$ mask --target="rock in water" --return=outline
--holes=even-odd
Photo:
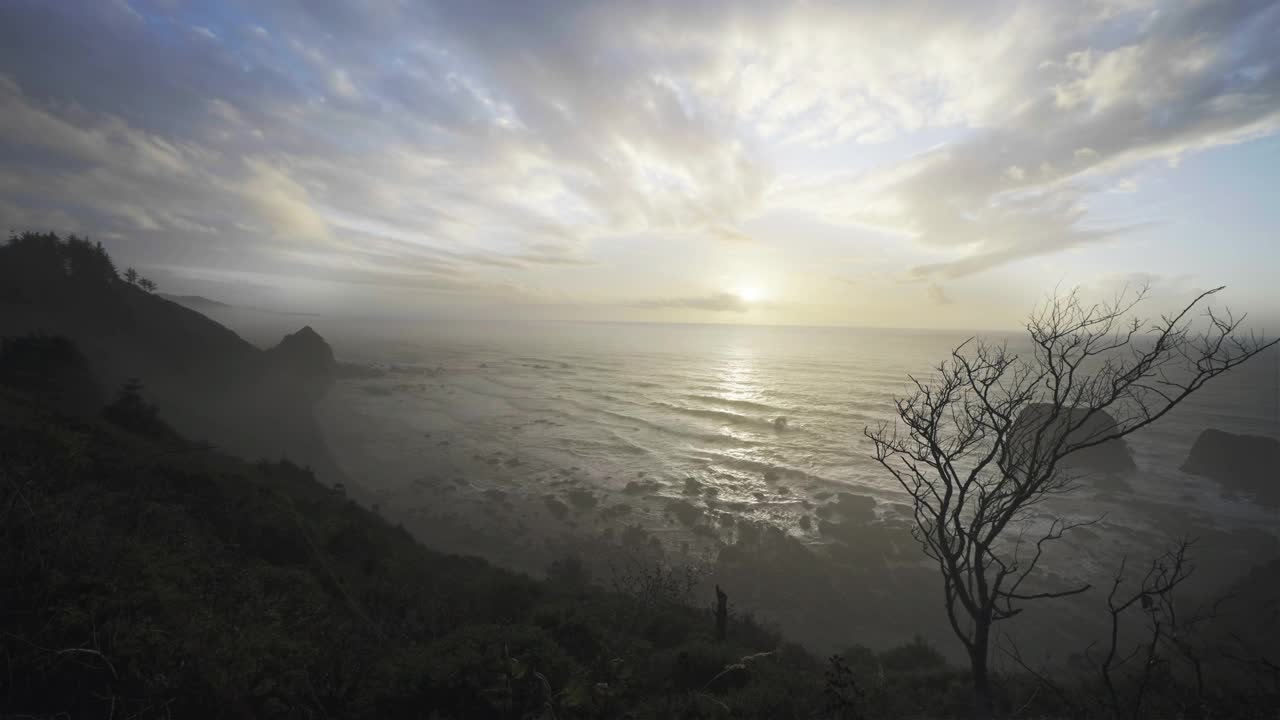
[[[292,370],[313,375],[327,375],[333,372],[335,365],[334,355],[331,348],[325,340],[308,325],[300,330],[284,337],[280,343],[270,351],[280,362],[286,365]]]
[[[783,416],[778,416],[773,422],[775,429],[780,431],[786,429],[788,424],[787,418]]]
[[[310,395],[317,398],[325,392],[336,375],[337,367],[332,349],[324,339],[308,325],[300,330],[284,337],[278,345],[268,351],[271,364],[278,374],[298,383]]]
[[[1031,452],[1038,434],[1041,439],[1041,452],[1056,443],[1068,429],[1081,421],[1086,410],[1077,408],[1064,409],[1059,417],[1050,424],[1049,418],[1053,409],[1053,405],[1041,403],[1027,406],[1019,414],[1010,433],[1010,446],[1028,456]],[[1136,467],[1126,443],[1120,438],[1071,453],[1061,463],[1066,469],[1099,471],[1106,473],[1122,473],[1130,471]],[[1114,418],[1104,411],[1099,411],[1065,437],[1068,444],[1081,444],[1113,433],[1118,429]]]
[[[1275,438],[1234,434],[1215,429],[1206,429],[1199,435],[1181,469],[1185,472],[1212,478],[1226,489],[1253,495],[1261,502],[1268,505],[1280,505],[1280,441]]]

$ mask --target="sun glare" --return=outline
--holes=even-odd
[[[761,300],[763,296],[761,291],[758,287],[750,286],[740,286],[733,292],[745,302],[752,303]]]

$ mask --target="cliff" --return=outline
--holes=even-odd
[[[1185,472],[1212,478],[1228,490],[1252,495],[1260,502],[1270,505],[1280,505],[1280,440],[1259,436],[1238,435],[1215,429],[1206,429],[1198,437],[1181,469]]]
[[[141,382],[146,399],[160,407],[173,427],[185,435],[247,457],[288,458],[313,468],[326,482],[340,482],[345,478],[330,457],[310,409],[328,386],[334,358],[326,342],[309,327],[289,336],[269,352],[259,348],[205,315],[123,280],[101,246],[79,238],[27,233],[0,245],[0,337],[57,336],[68,338],[85,358],[104,395],[134,378]]]

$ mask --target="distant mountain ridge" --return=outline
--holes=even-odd
[[[235,306],[199,295],[176,295],[161,293],[157,295],[169,301],[194,309],[202,307],[219,308],[231,308]]]
[[[316,317],[319,313],[276,310],[252,306],[245,306],[227,303],[198,295],[176,295],[159,293],[159,296],[165,299],[195,310],[213,312],[238,310],[288,316]]]

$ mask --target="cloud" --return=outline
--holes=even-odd
[[[1274,133],[1280,125],[1280,75],[1271,38],[1280,30],[1280,6],[1266,2],[1138,4],[1137,9],[1076,21],[1053,17],[1053,5],[1035,6],[1047,15],[1034,25],[1068,29],[1061,40],[1031,34],[1040,60],[997,95],[1021,99],[1002,108],[972,108],[978,127],[969,135],[906,160],[861,174],[790,187],[790,203],[820,213],[833,220],[872,227],[960,257],[913,267],[909,276],[919,279],[960,277],[1026,258],[1117,238],[1135,227],[1106,224],[1090,218],[1085,199],[1096,190],[1137,188],[1132,177],[1109,184],[1107,178],[1157,160],[1172,161],[1185,154]]]
[[[927,295],[930,302],[936,305],[948,305],[952,302],[941,286],[935,283],[930,283],[927,288]]]
[[[1194,297],[1209,289],[1192,274],[1167,275],[1145,272],[1106,273],[1082,288],[1085,296],[1098,301],[1111,301],[1120,296],[1132,296],[1139,292],[1145,293],[1146,301],[1141,313],[1152,315],[1183,307]]]
[[[1192,153],[1273,133],[1280,127],[1280,76],[1273,39],[1280,31],[1280,6],[1259,0],[1224,3],[1089,0],[1081,3],[905,2],[575,2],[571,0],[276,3],[234,1],[214,16],[183,3],[153,5],[140,14],[124,3],[52,3],[18,0],[0,6],[0,205],[13,223],[45,218],[130,238],[126,250],[160,249],[189,266],[314,273],[337,282],[386,282],[484,292],[521,282],[531,271],[593,266],[601,246],[625,237],[677,236],[688,242],[766,243],[749,232],[752,220],[774,211],[876,233],[921,257],[899,275],[932,284],[1038,256],[1120,239],[1138,225],[1111,223],[1091,209],[1095,194],[1143,187],[1142,174]],[[850,149],[876,145],[882,160],[841,172],[832,157],[859,157]],[[687,307],[741,312],[730,296],[667,300]]]
[[[1137,192],[1139,188],[1139,182],[1133,178],[1122,178],[1115,183],[1109,190],[1113,193],[1124,194]]]
[[[329,88],[333,94],[345,100],[352,101],[357,101],[360,97],[360,92],[344,69],[336,68],[329,70]]]
[[[248,158],[245,162],[247,169],[247,178],[240,187],[248,203],[255,207],[268,226],[266,231],[288,239],[325,240],[330,237],[329,227],[317,211],[308,191],[285,171],[269,162],[259,158]]]
[[[637,301],[629,304],[633,307],[656,309],[657,308],[698,310],[714,312],[725,312],[744,313],[750,309],[751,304],[738,295],[726,292],[721,292],[703,296],[652,299]]]

